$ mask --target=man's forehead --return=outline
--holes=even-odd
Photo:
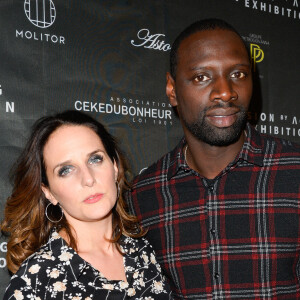
[[[244,45],[243,42],[239,36],[239,35],[232,31],[225,29],[221,29],[218,28],[214,29],[197,31],[193,33],[188,36],[180,43],[179,50],[184,49],[194,43],[214,43],[219,46],[221,46],[221,43],[225,41],[233,40],[242,44],[240,45]]]
[[[180,56],[189,55],[193,52],[201,52],[201,49],[212,51],[219,49],[225,48],[225,46],[233,48],[238,49],[243,52],[248,56],[247,50],[245,45],[239,35],[232,31],[225,29],[215,29],[211,30],[206,30],[198,31],[190,35],[183,40],[180,45],[178,49],[177,56],[180,60]]]

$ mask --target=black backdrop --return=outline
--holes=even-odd
[[[169,48],[175,37],[186,26],[199,19],[211,17],[223,18],[237,28],[251,50],[255,82],[252,111],[249,115],[250,122],[257,124],[258,131],[300,142],[300,98],[299,72],[300,58],[300,13],[299,0],[163,0],[142,1],[110,0],[0,0],[0,7],[0,190],[0,216],[2,216],[4,202],[11,189],[8,177],[9,170],[23,146],[31,126],[36,119],[43,115],[67,109],[76,109],[87,112],[105,124],[117,138],[128,157],[133,175],[154,161],[177,144],[182,134],[179,123],[165,95],[165,74],[168,69]],[[9,279],[5,262],[6,242],[0,239],[0,298]]]

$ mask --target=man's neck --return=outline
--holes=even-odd
[[[238,153],[241,151],[245,138],[244,131],[238,141],[230,145],[226,146],[212,146],[196,139],[196,138],[190,135],[186,135],[187,145],[184,149],[187,164],[205,178],[209,179],[213,179],[233,161]]]

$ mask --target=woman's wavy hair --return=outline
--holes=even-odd
[[[4,213],[4,219],[1,224],[1,230],[3,234],[8,236],[7,253],[7,265],[9,270],[13,273],[17,271],[23,261],[47,242],[50,234],[54,227],[62,229],[66,232],[71,247],[77,250],[76,239],[70,226],[64,216],[58,223],[53,223],[46,218],[45,211],[47,206],[50,202],[46,199],[41,187],[43,185],[47,187],[49,186],[45,168],[43,153],[44,147],[52,133],[60,127],[64,125],[86,126],[92,129],[100,138],[110,159],[118,165],[118,182],[120,190],[117,202],[113,210],[113,235],[110,240],[117,245],[119,251],[119,241],[122,234],[133,237],[138,237],[143,236],[145,232],[138,223],[136,217],[127,213],[127,207],[123,195],[129,187],[125,174],[127,170],[127,165],[125,160],[113,137],[107,131],[104,126],[94,119],[86,114],[76,111],[69,110],[55,115],[40,118],[33,126],[32,132],[27,143],[16,164],[12,170],[13,188],[11,195],[7,200]],[[59,220],[61,216],[61,212],[56,212],[58,216],[50,217]]]

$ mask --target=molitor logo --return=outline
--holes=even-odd
[[[40,28],[45,28],[49,27],[54,23],[56,16],[56,12],[55,7],[53,1],[49,0],[37,1],[25,0],[24,5],[24,7],[25,13],[29,21],[34,25]]]
[[[56,19],[56,9],[53,0],[24,0],[24,9],[25,15],[30,22],[36,27],[42,30],[46,29],[53,25]],[[65,44],[65,37],[60,35],[54,34],[46,33],[42,31],[35,31],[20,29],[16,29],[16,38],[20,38],[25,39],[42,42],[57,44]]]
[[[256,64],[261,62],[264,58],[264,53],[262,49],[261,49],[259,45],[250,43],[250,51],[252,66],[253,71],[255,72],[256,70]]]

